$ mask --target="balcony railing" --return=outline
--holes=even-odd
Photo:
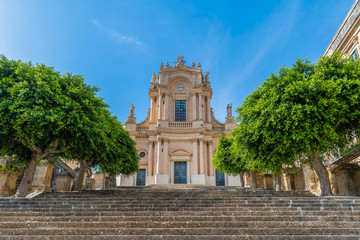
[[[149,126],[137,126],[136,129],[136,131],[148,131],[149,130]]]
[[[169,122],[169,128],[192,128],[193,124],[192,126],[192,122]]]
[[[221,131],[225,131],[225,127],[223,126],[216,126],[218,127],[213,127],[213,131],[217,131],[215,132]]]

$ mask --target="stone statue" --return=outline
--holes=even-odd
[[[232,104],[230,105],[229,103],[227,106],[227,118],[231,118],[232,116]]]
[[[129,104],[130,110],[129,116],[127,117],[127,121],[124,123],[136,123],[136,119],[134,114],[134,110],[135,108],[133,104]]]
[[[153,72],[152,77],[152,78],[151,82],[154,83],[156,79],[156,75],[155,72]]]
[[[130,110],[130,115],[134,115],[134,108],[135,108],[133,104],[129,104]]]
[[[227,107],[227,114],[225,123],[234,123],[235,121],[233,116],[232,115],[232,104],[228,104]]]
[[[205,82],[209,82],[209,77],[210,71],[209,71],[205,73]]]

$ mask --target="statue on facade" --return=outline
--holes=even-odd
[[[129,104],[130,110],[129,116],[127,117],[127,121],[124,123],[136,123],[136,119],[134,114],[134,110],[135,108],[133,104]]]
[[[227,107],[227,112],[226,121],[224,122],[229,123],[234,123],[235,121],[233,116],[232,115],[232,104],[228,104]]]
[[[205,74],[205,82],[209,82],[209,77],[210,71],[207,71]]]
[[[153,72],[152,77],[152,78],[151,82],[154,83],[156,79],[156,75],[155,72]]]

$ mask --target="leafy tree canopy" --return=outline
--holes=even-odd
[[[234,132],[234,136],[239,145],[246,149],[245,153],[250,161],[264,171],[280,172],[283,164],[293,165],[296,159],[313,164],[322,185],[328,185],[323,182],[328,180],[327,172],[320,160],[321,154],[331,151],[335,148],[342,149],[355,141],[359,130],[360,108],[359,104],[360,90],[360,62],[345,58],[338,53],[330,57],[322,57],[316,65],[312,64],[307,60],[299,60],[290,68],[282,67],[278,73],[272,75],[258,88],[246,98],[242,106],[236,110],[239,115],[237,119],[239,126]],[[324,194],[332,194],[329,186],[321,189]]]
[[[104,153],[109,154],[112,141],[131,141],[129,140],[109,140],[109,131],[107,122],[114,121],[121,129],[121,124],[112,119],[104,101],[96,95],[99,89],[86,84],[82,76],[69,74],[71,73],[62,74],[43,64],[24,63],[20,61],[11,61],[1,55],[0,60],[0,154],[14,156],[28,166],[25,172],[23,180],[18,189],[17,196],[25,196],[30,188],[36,166],[45,157],[62,154],[72,159],[87,160],[91,158],[96,160],[107,159]],[[128,144],[127,147],[135,151],[133,145]],[[124,172],[128,172],[130,167],[126,166]],[[118,137],[129,137],[126,133]]]
[[[246,161],[242,157],[240,150],[236,143],[232,137],[226,137],[224,136],[219,139],[218,145],[213,158],[213,164],[216,170],[227,174],[234,175],[245,173],[248,169],[246,165]]]

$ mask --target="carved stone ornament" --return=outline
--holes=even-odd
[[[136,123],[136,119],[134,115],[134,110],[135,106],[134,108],[133,104],[129,104],[130,110],[129,116],[127,118],[127,122],[126,120],[125,124],[130,123]]]
[[[234,123],[235,121],[233,116],[232,115],[232,104],[228,104],[227,107],[227,115],[225,123]]]
[[[152,77],[152,78],[151,82],[154,83],[156,79],[156,75],[155,72],[153,72]]]
[[[183,60],[184,56],[181,55],[181,52],[178,57],[177,55],[177,61],[173,63],[175,63],[174,67],[181,67],[185,65],[185,61]]]
[[[209,82],[209,79],[210,71],[209,71],[205,73],[205,82]]]

